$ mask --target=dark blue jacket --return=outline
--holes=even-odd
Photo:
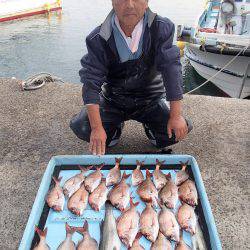
[[[82,69],[79,72],[83,86],[83,100],[85,104],[98,104],[100,100],[99,96],[101,92],[105,97],[117,99],[121,100],[122,96],[125,100],[129,97],[139,101],[148,97],[155,98],[163,95],[163,91],[168,101],[173,101],[183,99],[183,94],[182,67],[180,61],[180,55],[178,47],[173,46],[173,40],[175,29],[174,25],[168,18],[164,18],[152,12],[148,8],[148,24],[146,27],[143,38],[143,55],[137,60],[121,63],[119,57],[116,47],[111,25],[113,9],[106,19],[103,24],[90,33],[86,39],[86,43],[88,52],[81,60]]]

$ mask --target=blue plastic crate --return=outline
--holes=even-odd
[[[78,226],[82,226],[85,219],[89,221],[90,225],[89,229],[91,235],[99,242],[100,232],[99,225],[104,216],[104,209],[97,213],[88,206],[82,217],[78,217],[71,214],[67,209],[66,203],[64,212],[57,213],[52,210],[47,208],[47,214],[44,211],[46,206],[45,202],[45,198],[52,182],[52,176],[56,174],[63,177],[61,183],[63,184],[65,180],[79,172],[76,167],[71,169],[72,166],[83,165],[95,165],[105,163],[105,165],[114,166],[115,164],[115,157],[124,157],[121,163],[122,169],[126,169],[126,173],[131,173],[135,165],[136,160],[144,161],[147,168],[154,169],[156,158],[161,161],[165,160],[165,165],[172,166],[162,171],[166,173],[170,172],[174,179],[175,177],[175,167],[179,165],[180,161],[185,162],[189,161],[190,173],[196,183],[199,199],[199,205],[201,213],[197,215],[203,217],[203,222],[206,229],[205,236],[208,242],[209,248],[214,250],[218,250],[222,249],[215,224],[211,209],[197,163],[193,156],[185,155],[106,155],[101,157],[85,155],[79,156],[55,156],[50,161],[45,172],[39,189],[22,239],[19,248],[21,250],[26,250],[31,248],[35,233],[34,228],[37,225],[43,220],[43,225],[48,226],[48,234],[46,239],[52,250],[56,249],[60,243],[65,239],[65,222],[69,222],[70,225]],[[191,237],[188,233],[184,232],[183,236],[186,243],[191,246]],[[140,242],[148,250],[151,244],[143,237]],[[77,232],[73,236],[73,240],[77,243],[81,237]],[[144,208],[144,204],[142,203],[138,206],[138,211],[141,212]],[[120,211],[114,210],[115,217],[119,216]],[[104,176],[107,174],[108,170],[103,170]],[[46,218],[43,218],[45,213]]]

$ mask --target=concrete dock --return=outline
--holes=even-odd
[[[36,91],[20,91],[18,80],[0,79],[0,167],[0,250],[17,249],[25,227],[42,177],[48,162],[52,156],[66,154],[71,155],[88,154],[87,144],[76,138],[69,128],[69,122],[71,117],[80,111],[82,106],[81,93],[81,85],[67,83],[63,84],[51,83]],[[250,152],[250,101],[224,98],[200,96],[184,96],[184,114],[193,120],[194,129],[187,139],[172,147],[176,153],[193,155],[197,159],[213,212],[223,248],[228,250],[249,249],[250,242],[249,237],[249,174]],[[108,152],[112,153],[135,153],[153,150],[144,133],[141,125],[133,121],[126,122],[124,133],[118,146]]]

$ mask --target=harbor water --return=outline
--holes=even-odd
[[[63,0],[63,12],[53,13],[26,18],[8,22],[0,23],[0,77],[15,77],[19,79],[23,79],[40,72],[48,72],[61,78],[65,81],[75,83],[80,83],[78,72],[80,68],[80,59],[86,53],[85,38],[95,27],[101,24],[111,9],[111,0],[97,0],[93,1],[85,0]],[[204,7],[206,1],[200,0],[193,0],[191,5],[189,0],[177,0],[173,1],[167,0],[153,0],[148,2],[152,10],[163,16],[170,18],[176,25],[180,24],[193,25],[197,17]],[[206,80],[198,75],[187,60],[182,58],[183,68],[184,88],[186,92],[198,86]],[[212,84],[208,84],[194,93],[215,96],[223,96],[222,92]]]

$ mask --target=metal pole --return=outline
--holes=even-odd
[[[248,63],[248,64],[245,75],[244,75],[241,88],[239,94],[239,98],[241,98],[241,97],[245,83],[246,80],[248,76],[248,70],[250,73],[250,63]]]

